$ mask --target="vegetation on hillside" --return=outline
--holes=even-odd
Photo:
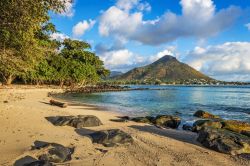
[[[68,39],[66,39],[62,42],[50,39],[51,34],[56,32],[56,28],[50,21],[50,17],[49,12],[59,13],[65,11],[65,2],[61,0],[1,0],[0,4],[0,81],[7,85],[11,84],[15,79],[27,83],[43,84],[74,85],[79,84],[81,85],[98,81],[101,77],[105,77],[109,74],[108,70],[104,68],[103,63],[95,54],[90,51],[90,45],[86,42]]]
[[[122,75],[115,77],[115,80],[140,81],[138,82],[144,81],[160,83],[161,82],[181,82],[189,80],[212,80],[212,79],[205,75],[199,72],[186,64],[180,62],[175,58],[171,56],[166,55],[152,64],[146,66],[133,69]]]

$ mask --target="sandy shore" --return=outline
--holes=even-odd
[[[52,91],[60,92],[62,90],[48,89],[28,89],[16,88],[14,89],[0,89],[0,166],[8,166],[13,164],[15,160],[27,155],[34,155],[30,150],[31,146],[35,140],[58,143],[67,146],[75,146],[75,151],[68,165],[86,166],[99,165],[117,166],[124,165],[133,166],[158,165],[167,166],[169,165],[198,166],[219,165],[217,166],[249,165],[250,163],[242,159],[212,151],[201,146],[196,141],[196,133],[167,129],[163,130],[149,125],[141,124],[130,122],[122,123],[109,121],[119,115],[118,114],[101,110],[97,108],[89,106],[70,106],[66,108],[61,108],[45,104],[51,99],[47,94]],[[105,129],[112,129],[118,128],[132,135],[135,140],[133,144],[116,147],[112,147],[108,148],[97,144],[92,144],[91,140],[85,135],[94,131]],[[59,115],[94,115],[100,118],[103,124],[102,126],[83,129],[76,129],[66,126],[62,127],[53,125],[44,118],[46,117]]]

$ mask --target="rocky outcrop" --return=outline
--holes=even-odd
[[[193,126],[192,131],[197,132],[201,130],[202,128],[207,127],[218,128],[222,128],[223,126],[221,121],[217,120],[199,120],[197,121],[193,124]]]
[[[223,123],[224,127],[222,128],[239,133],[245,133],[247,135],[248,132],[249,134],[250,130],[250,123],[240,121],[232,120],[227,120],[223,121]]]
[[[77,128],[89,127],[93,127],[102,125],[100,119],[95,116],[91,115],[79,115],[77,116],[65,116],[49,117],[45,118],[48,120],[53,124],[57,126],[64,126],[66,125],[71,126]]]
[[[241,135],[242,134],[246,136],[250,137],[250,131],[243,131],[245,130],[241,131]]]
[[[13,166],[52,166],[52,164],[50,162],[42,161],[39,160],[30,156],[26,156],[24,157],[23,157],[19,159],[14,162]]]
[[[154,117],[147,116],[145,117],[136,117],[131,119],[132,121],[140,123],[147,123],[151,124],[154,119]]]
[[[65,147],[62,145],[55,143],[50,143],[39,141],[35,141],[34,144],[34,146],[32,146],[32,150],[36,150],[36,152],[34,152],[34,156],[37,153],[36,158],[30,156],[26,156],[19,159],[12,165],[16,166],[50,166],[54,165],[51,163],[63,163],[67,161],[71,160],[71,156],[73,153],[74,149],[72,148]]]
[[[95,143],[102,144],[107,147],[110,147],[121,144],[128,144],[133,142],[133,138],[128,134],[121,130],[117,129],[110,129],[112,130],[108,130],[100,131],[90,134],[91,139],[92,137],[92,142]]]
[[[223,129],[218,129],[210,127],[206,127],[201,130],[200,131],[197,140],[199,142],[204,146],[210,149],[223,153],[234,155],[241,154],[250,153],[250,141],[249,137],[227,130]]]
[[[133,121],[140,123],[144,123],[153,124],[159,127],[168,128],[178,128],[179,124],[180,126],[181,120],[179,117],[170,115],[160,115],[155,117],[150,116],[142,117],[137,117],[130,119]]]
[[[154,117],[153,123],[158,126],[166,128],[178,128],[179,124],[180,126],[181,120],[180,118],[176,116],[166,115],[160,115],[158,116],[155,118]]]
[[[73,153],[74,149],[72,148],[65,147],[62,145],[55,143],[50,143],[39,141],[35,141],[34,144],[33,149],[40,150],[42,151],[42,154],[39,155],[38,158],[41,162],[42,161],[57,163],[62,163],[71,160],[71,154]]]
[[[129,116],[117,116],[117,119],[110,119],[110,121],[117,122],[127,122],[131,119],[130,118]]]
[[[107,84],[99,84],[101,85],[90,86],[86,86],[78,88],[71,89],[65,92],[68,93],[92,93],[109,92],[128,91],[133,90],[130,87],[126,86],[111,85]]]
[[[216,115],[214,115],[208,112],[201,110],[199,110],[195,112],[194,115],[196,117],[206,119],[219,119],[220,117]]]
[[[184,125],[183,123],[182,129],[184,130],[193,131],[193,124],[191,124],[185,123]]]

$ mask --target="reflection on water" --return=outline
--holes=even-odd
[[[194,120],[193,114],[196,110],[201,109],[206,110],[227,119],[235,119],[249,121],[250,123],[250,87],[196,87],[174,86],[144,86],[142,87],[155,88],[161,88],[164,90],[156,90],[134,91],[116,92],[112,92],[89,94],[75,94],[64,96],[64,98],[80,102],[94,104],[108,107],[113,110],[121,112],[128,115],[136,115],[134,116],[143,115],[174,114],[178,113],[184,120]]]

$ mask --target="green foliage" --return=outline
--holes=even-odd
[[[7,84],[10,84],[15,77],[22,78],[26,82],[39,84],[43,83],[54,84],[81,85],[98,81],[102,77],[109,75],[109,71],[104,68],[103,63],[95,54],[90,51],[91,47],[88,43],[82,41],[67,39],[61,43],[58,41],[49,39],[51,34],[57,32],[55,26],[49,22],[50,19],[48,13],[49,11],[56,12],[62,12],[65,8],[64,0],[0,0],[0,72],[2,80]]]
[[[110,73],[103,66],[103,62],[93,53],[85,49],[89,48],[91,47],[84,47],[89,44],[85,43],[85,42],[67,39],[62,43],[63,49],[58,53],[50,54],[37,65],[34,70],[31,70],[21,77],[27,82],[30,82],[38,84],[44,83],[51,84],[58,84],[62,86],[64,84],[72,86],[78,85],[82,85],[90,83],[95,83],[100,80],[101,77]]]
[[[37,36],[38,33],[44,31],[43,27],[42,25],[46,24],[49,26],[45,29],[53,30],[49,23],[48,25],[49,18],[48,11],[61,12],[65,9],[63,1],[59,0],[1,0],[0,3],[0,68],[0,72],[5,83],[8,84],[17,76],[19,76],[36,66],[36,62],[48,52],[48,46],[45,40],[41,40],[41,36]]]
[[[104,77],[108,75],[109,71],[104,68],[103,63],[96,55],[88,50],[89,49],[91,48],[89,44],[85,42],[81,41],[73,40],[69,39],[65,39],[63,43],[63,50],[62,48],[60,55],[59,53],[60,58],[64,58],[65,62],[67,62],[63,65],[67,66],[67,70],[63,73],[67,73],[64,78],[64,83],[65,81],[71,84],[75,84],[78,83],[81,85],[88,83],[92,83],[98,81],[102,76]],[[59,73],[61,73],[59,69]]]

